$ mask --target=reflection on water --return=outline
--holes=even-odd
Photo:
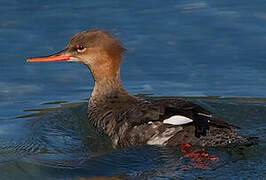
[[[199,169],[203,164],[198,164],[183,156],[184,155],[179,148],[167,148],[148,146],[118,150],[113,149],[108,137],[89,125],[87,118],[87,103],[76,103],[56,102],[43,103],[42,107],[51,104],[57,104],[56,108],[26,110],[29,114],[10,121],[14,121],[12,129],[17,129],[17,132],[7,131],[1,126],[0,131],[4,135],[0,137],[0,159],[1,171],[6,172],[0,174],[0,178],[5,178],[9,177],[16,178],[21,177],[27,178],[45,177],[53,179],[71,177],[117,176],[125,173],[127,178],[133,177],[144,178],[168,177],[177,178],[194,178],[204,176],[210,177],[221,176],[225,173],[237,174],[234,170],[238,168],[239,173],[245,173],[245,164],[242,168],[244,162],[255,163],[260,163],[260,165],[252,167],[258,178],[261,174],[258,169],[265,170],[265,166],[262,162],[265,157],[265,119],[257,117],[265,117],[266,113],[265,107],[266,103],[265,99],[250,99],[246,98],[238,99],[222,99],[213,97],[207,98],[193,98],[185,98],[202,105],[215,112],[217,116],[226,118],[236,125],[243,127],[240,133],[251,136],[257,136],[261,139],[259,145],[243,149],[207,149],[208,153],[219,158],[219,163],[208,164],[209,170]],[[208,174],[210,170],[215,170],[216,175]],[[17,172],[10,175],[10,171]],[[257,123],[252,123],[255,119]]]

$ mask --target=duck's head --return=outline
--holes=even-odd
[[[119,41],[110,35],[109,33],[97,30],[93,30],[89,31],[86,31],[75,34],[70,40],[66,48],[60,52],[48,57],[33,58],[27,59],[27,62],[44,62],[63,61],[67,61],[78,62],[87,66],[88,66],[92,73],[95,81],[100,81],[111,78],[114,78],[119,75],[119,71],[123,53],[124,49],[121,45]]]

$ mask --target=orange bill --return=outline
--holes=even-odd
[[[66,61],[70,60],[71,56],[59,55],[51,55],[53,56],[45,57],[35,58],[31,58],[27,59],[27,62],[47,62],[62,61]]]

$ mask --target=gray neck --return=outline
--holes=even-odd
[[[102,99],[107,98],[113,95],[124,94],[128,94],[126,90],[122,87],[120,78],[120,74],[118,72],[117,76],[113,77],[109,79],[96,80],[95,83],[93,91],[91,97],[90,102],[92,101],[96,101]]]

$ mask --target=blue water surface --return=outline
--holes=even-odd
[[[0,179],[57,179],[103,177],[138,179],[194,179],[198,178],[221,179],[263,179],[266,174],[265,136],[266,128],[266,93],[266,2],[262,0],[215,1],[211,0],[170,0],[166,1],[152,0],[143,1],[103,0],[96,1],[84,0],[77,1],[39,0],[0,0],[0,150]],[[195,167],[184,157],[179,148],[165,148],[145,146],[119,150],[112,149],[107,138],[87,124],[86,111],[87,101],[93,88],[93,80],[86,66],[73,63],[26,63],[26,58],[49,55],[63,49],[72,35],[78,32],[90,29],[99,29],[112,32],[123,44],[127,50],[123,62],[121,72],[123,84],[131,94],[150,94],[155,97],[160,96],[170,96],[185,97],[207,108],[217,115],[241,127],[240,134],[259,137],[260,141],[257,146],[244,149],[210,149],[209,152],[221,160],[221,165],[206,170]]]

